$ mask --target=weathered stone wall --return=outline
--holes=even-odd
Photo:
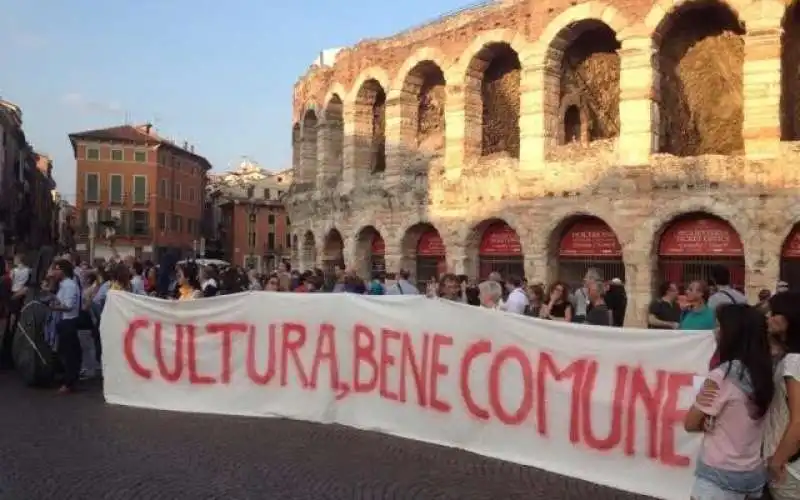
[[[800,158],[797,144],[781,141],[781,20],[786,6],[769,0],[731,1],[731,7],[748,30],[702,38],[713,56],[721,50],[743,62],[710,74],[698,61],[708,61],[708,52],[679,58],[678,72],[684,82],[693,82],[690,72],[728,82],[740,81],[740,99],[717,113],[701,113],[707,125],[718,115],[726,125],[699,137],[704,145],[717,139],[735,141],[738,126],[741,145],[733,155],[687,155],[685,151],[660,152],[667,124],[661,110],[666,104],[659,51],[683,14],[669,2],[570,3],[521,1],[497,3],[391,39],[364,42],[341,54],[332,68],[312,69],[295,87],[295,116],[298,121],[308,109],[319,109],[316,186],[296,182],[287,201],[296,237],[302,246],[296,254],[301,268],[320,264],[331,230],[342,234],[344,261],[364,272],[372,231],[377,231],[386,242],[386,264],[390,272],[414,262],[413,251],[423,223],[437,228],[446,246],[449,270],[477,274],[477,235],[490,219],[503,219],[520,234],[527,278],[551,281],[557,271],[552,242],[566,219],[582,214],[599,217],[611,227],[621,243],[629,298],[629,324],[641,324],[655,285],[656,247],[661,234],[671,221],[685,213],[703,212],[725,219],[739,234],[745,247],[746,287],[751,295],[776,284],[782,243],[800,218],[800,171],[794,168]],[[484,72],[488,47],[510,47],[518,58],[518,155],[512,151],[482,156]],[[586,31],[587,19],[594,28],[600,21],[616,34],[617,52],[598,50],[579,59],[578,70],[594,91],[604,82],[612,89],[618,81],[619,93],[601,96],[607,121],[598,126],[589,106],[581,108],[587,141],[563,145],[565,55],[570,56],[570,45]],[[364,82],[379,84],[386,92],[385,125],[386,171],[372,176],[368,172],[369,160],[361,153],[373,134],[359,121],[358,104]],[[443,106],[443,140],[440,148],[423,148],[422,132],[431,129],[424,97],[420,66],[434,64],[441,70],[445,84],[436,86],[436,106]],[[327,121],[337,100],[340,118]],[[607,132],[588,135],[591,128],[604,127]],[[703,104],[703,98],[694,95],[694,106]],[[331,137],[341,137],[339,150]]]

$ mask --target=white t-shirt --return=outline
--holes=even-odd
[[[503,309],[508,312],[518,314],[524,314],[529,302],[527,297],[523,290],[516,288],[509,295],[506,301],[503,305]]]
[[[11,272],[12,280],[12,292],[16,293],[24,288],[27,284],[30,278],[31,270],[29,267],[22,265],[24,266],[18,266],[13,268]]]
[[[786,378],[791,378],[800,382],[800,354],[789,353],[777,364],[774,374],[775,390],[773,400],[768,411],[764,439],[764,456],[772,456],[780,443],[790,419],[790,415],[786,385]],[[787,465],[788,472],[795,478],[800,479],[800,460]]]

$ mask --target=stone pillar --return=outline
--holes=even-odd
[[[763,159],[777,157],[780,152],[781,39],[782,32],[779,19],[761,19],[756,22],[748,22],[748,33],[744,35],[745,51],[743,74],[743,100],[744,114],[743,133],[747,159]]]
[[[317,152],[318,140],[317,136],[318,132],[318,128],[316,119],[306,118],[303,123],[301,134],[301,145],[300,170],[299,181],[303,184],[316,184],[318,150]]]
[[[621,68],[620,79],[620,133],[617,143],[617,155],[621,165],[645,165],[649,163],[650,156],[658,143],[658,105],[654,94],[656,73],[654,63],[654,51],[650,37],[631,37],[623,40],[619,51]]]
[[[653,297],[653,266],[648,252],[637,252],[632,250],[623,252],[626,280],[625,285],[628,300],[624,324],[627,327],[646,327],[649,304]]]
[[[463,87],[447,85],[446,90],[447,96],[445,102],[445,177],[449,180],[455,180],[460,177],[462,169],[467,157],[466,152],[465,139],[470,120],[476,120],[474,113],[468,117],[466,109],[465,91]],[[479,113],[477,119],[482,122],[482,117]]]
[[[545,166],[547,148],[551,146],[551,138],[555,136],[554,119],[557,115],[558,99],[558,75],[549,70],[546,65],[540,64],[528,68],[528,64],[522,64],[526,69],[521,76],[520,101],[520,171],[541,171]],[[544,59],[544,55],[539,55],[540,59]],[[554,78],[556,86],[553,85]]]
[[[533,255],[525,255],[524,260],[524,269],[525,275],[529,283],[540,283],[547,284],[547,272],[546,257]]]
[[[320,190],[324,188],[328,178],[331,161],[330,155],[331,151],[331,124],[327,121],[322,121],[317,128],[317,151],[316,155],[318,162],[315,181],[316,189]]]
[[[343,125],[341,119],[335,118],[328,118],[320,124],[318,128],[317,143],[318,172],[316,177],[317,189],[327,188],[329,184],[339,179],[342,173]]]
[[[392,92],[387,96],[385,122],[385,137],[386,167],[385,180],[388,187],[399,183],[402,176],[411,144],[408,140],[405,133],[408,128],[413,128],[408,122],[414,118],[406,116],[406,107],[403,103],[405,96],[399,92]]]
[[[343,164],[342,177],[342,192],[346,193],[352,191],[356,184],[357,172],[358,167],[357,163],[358,157],[358,139],[356,135],[357,129],[355,119],[356,114],[355,109],[355,104],[345,107],[344,114],[344,137],[342,155]]]

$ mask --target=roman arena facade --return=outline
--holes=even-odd
[[[781,277],[800,287],[800,197],[800,6],[771,0],[642,1],[589,2],[509,0],[485,3],[386,39],[368,40],[340,52],[331,66],[312,66],[294,87],[293,159],[294,183],[286,200],[292,223],[294,267],[307,268],[347,264],[367,276],[371,268],[409,269],[420,281],[445,270],[480,278],[493,269],[548,283],[561,279],[574,284],[588,265],[602,268],[606,278],[623,278],[629,297],[626,324],[641,325],[654,291],[663,280],[682,282],[706,276],[709,265],[720,261],[731,268],[733,281],[754,298],[761,288],[773,289]]]

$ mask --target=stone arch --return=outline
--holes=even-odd
[[[783,31],[781,43],[781,139],[787,141],[795,141],[800,140],[800,2],[794,1],[787,7],[781,24]]]
[[[446,270],[446,248],[440,231],[432,223],[425,221],[419,221],[409,226],[402,234],[400,243],[401,259],[401,268],[412,273],[419,282],[424,281],[432,274],[437,275]],[[426,251],[424,255],[419,254],[420,244],[423,239],[429,243],[427,235],[437,234],[443,247],[441,252]],[[425,250],[431,250],[427,245]]]
[[[301,148],[301,127],[299,122],[293,124],[291,141],[292,147],[292,168],[298,178],[299,176],[301,168],[300,166]]]
[[[520,90],[522,63],[528,55],[528,46],[519,35],[509,30],[498,30],[485,33],[477,37],[462,55],[460,59],[463,63],[463,84],[465,116],[464,155],[468,159],[500,153],[519,159],[520,141],[519,121],[521,101]]]
[[[745,285],[747,263],[744,242],[742,235],[746,234],[738,229],[732,222],[731,218],[723,217],[714,211],[703,209],[672,212],[670,218],[661,221],[652,238],[653,272],[653,292],[663,281],[674,281],[678,283],[687,283],[696,279],[708,280],[708,276],[711,266],[721,264],[730,268],[733,284]],[[682,231],[707,231],[709,235],[696,238],[683,237],[679,239],[672,233],[679,233],[678,228]],[[714,244],[716,251],[709,249]]]
[[[323,187],[333,188],[342,175],[343,169],[344,125],[344,106],[340,94],[334,92],[325,102],[324,115],[324,138],[321,150],[323,160],[321,164],[323,179]]]
[[[338,96],[343,102],[348,98],[348,94],[344,86],[338,82],[334,82],[329,88],[323,100],[323,105],[327,108],[328,104],[334,96]]]
[[[300,250],[300,265],[303,269],[300,271],[306,270],[316,265],[317,255],[316,240],[314,234],[310,229],[303,234],[302,248]]]
[[[525,251],[523,242],[514,220],[498,216],[485,219],[471,226],[464,241],[465,257],[464,269],[467,275],[485,279],[491,271],[498,271],[505,278],[512,274],[523,278],[525,274],[524,263]],[[485,242],[490,232],[503,241],[493,242]],[[482,252],[484,246],[491,246]]]
[[[386,270],[386,263],[385,259],[386,251],[386,242],[384,234],[374,225],[367,225],[362,227],[356,232],[354,244],[355,250],[355,264],[357,267],[356,271],[363,277],[369,279],[373,272]]]
[[[304,113],[301,128],[301,139],[300,176],[299,183],[306,184],[315,182],[318,165],[318,144],[317,140],[318,134],[318,118],[314,109],[309,109]]]
[[[743,125],[743,77],[745,28],[734,7],[720,0],[689,1],[678,4],[660,19],[653,32],[653,43],[657,53],[655,64],[658,77],[657,93],[660,106],[659,151],[680,156],[694,156],[706,154],[741,154],[744,150]]]
[[[434,61],[429,59],[420,61],[410,68],[400,83],[401,137],[402,144],[411,152],[422,151],[428,153],[440,153],[444,150],[446,85],[444,73],[441,66]]]
[[[589,268],[599,269],[604,279],[620,278],[625,281],[625,268],[623,257],[622,241],[619,235],[608,219],[589,212],[571,212],[558,219],[554,219],[554,223],[547,234],[546,251],[549,283],[557,280],[566,282],[571,286],[578,286]]]
[[[629,21],[615,8],[600,2],[587,2],[569,8],[550,22],[540,38],[540,50],[544,53],[545,123],[545,138],[549,147],[564,144],[566,111],[572,112],[572,119],[581,118],[581,142],[587,143],[593,140],[616,138],[620,129],[619,100],[620,64],[618,35],[630,26]],[[565,101],[571,101],[572,105],[565,105]],[[576,105],[578,113],[571,109]]]
[[[356,92],[354,103],[354,134],[356,143],[355,154],[355,165],[369,169],[369,173],[379,173],[385,171],[386,165],[385,137],[386,115],[386,102],[387,98],[385,88],[377,79],[368,79],[363,82]]]
[[[331,228],[326,234],[323,241],[322,257],[323,265],[323,269],[327,272],[332,272],[336,266],[342,268],[346,267],[344,258],[345,252],[344,238],[339,230],[335,228]]]

